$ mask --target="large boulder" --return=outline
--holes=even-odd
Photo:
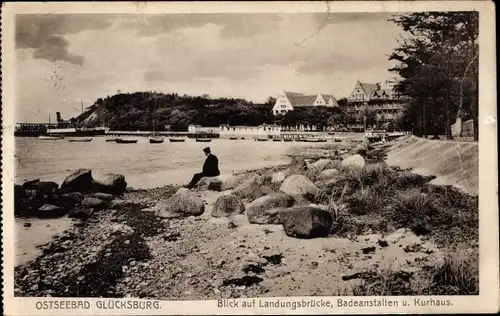
[[[61,186],[62,189],[66,189],[70,188],[72,191],[79,192],[89,192],[92,188],[92,184],[93,180],[91,170],[87,169],[79,169],[74,172],[65,179]]]
[[[26,189],[27,190],[38,190],[45,194],[50,193],[54,193],[59,187],[58,183],[47,181],[41,181],[38,179],[29,181],[23,183],[22,188]]]
[[[84,198],[81,204],[84,208],[99,210],[106,209],[108,206],[106,202],[100,199],[91,197],[88,197]]]
[[[205,207],[204,202],[192,192],[187,191],[183,190],[179,190],[176,194],[173,195],[165,201],[160,203],[156,205],[153,209],[157,211],[159,216],[166,218],[179,218],[193,216],[198,216],[203,214]]]
[[[38,217],[43,218],[56,218],[65,215],[66,211],[62,208],[58,206],[49,204],[44,204],[43,206],[38,209]]]
[[[361,168],[365,166],[365,160],[361,155],[357,154],[346,157],[341,163],[341,166],[344,167],[359,167]]]
[[[277,215],[281,209],[286,208],[292,206],[294,202],[293,198],[285,194],[281,193],[275,193],[273,194],[264,196],[259,198],[247,205],[246,214],[250,223],[259,224],[281,224]]]
[[[324,170],[319,174],[318,178],[321,179],[331,179],[335,177],[339,174],[339,171],[336,169],[326,169],[328,170]]]
[[[233,190],[233,194],[243,199],[253,200],[258,198],[264,195],[264,194],[260,189],[262,182],[261,184],[260,177],[255,175],[246,180],[241,184],[238,186]]]
[[[220,175],[218,178],[220,179],[222,183],[221,190],[223,191],[233,189],[240,185],[240,184],[244,182],[247,177],[246,175]]]
[[[326,169],[329,166],[333,164],[333,161],[329,159],[320,159],[315,162],[311,164],[310,164],[309,168],[312,168],[318,171],[322,171]]]
[[[305,195],[314,195],[318,192],[318,188],[306,177],[302,175],[290,175],[285,179],[280,188],[280,191],[290,196]]]
[[[196,190],[200,191],[204,190],[221,191],[222,189],[222,181],[218,178],[220,177],[202,177],[196,186]]]
[[[95,192],[100,192],[114,194],[120,194],[124,192],[127,187],[127,183],[124,176],[120,174],[110,173],[105,173],[107,174],[99,175],[95,176],[93,183],[93,187]]]
[[[60,196],[60,200],[62,204],[63,204],[67,207],[72,207],[78,205],[80,205],[84,198],[83,194],[79,192],[69,192],[71,193],[67,193]]]
[[[242,214],[245,210],[245,206],[240,198],[236,196],[232,195],[223,195],[218,197],[213,206],[211,215],[214,217],[230,217],[234,215]]]
[[[284,228],[285,232],[289,237],[304,238],[310,238],[325,237],[329,235],[333,222],[331,214],[324,210],[313,206],[299,206],[290,208],[283,212],[280,212],[279,216]]]

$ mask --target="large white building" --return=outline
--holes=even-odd
[[[301,93],[296,93],[292,92],[282,91],[282,93],[277,97],[276,102],[272,110],[274,115],[282,115],[297,108],[302,107],[309,107],[324,106],[331,107],[338,106],[337,102],[334,96],[329,94],[306,95]]]

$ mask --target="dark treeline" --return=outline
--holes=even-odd
[[[470,12],[436,12],[414,13],[405,14],[394,17],[392,21],[401,26],[408,36],[399,41],[399,47],[391,54],[390,59],[399,62],[397,66],[390,70],[396,73],[402,78],[396,86],[397,91],[410,98],[409,104],[399,123],[406,129],[411,130],[418,135],[431,135],[446,134],[448,138],[452,138],[450,125],[454,123],[458,114],[463,120],[474,119],[474,140],[478,139],[478,46],[478,12]]]
[[[174,131],[185,131],[191,123],[204,126],[218,126],[222,124],[239,125],[259,125],[264,123],[273,124],[273,116],[271,110],[274,104],[272,99],[263,104],[255,104],[242,99],[218,98],[211,98],[207,95],[199,96],[180,96],[176,94],[165,94],[153,92],[138,92],[134,93],[119,94],[103,99],[99,99],[82,114],[75,119],[76,123],[80,125],[90,127],[104,124],[114,130],[152,130],[154,121],[156,130],[161,131],[167,128]]]
[[[153,129],[153,121],[158,132],[167,129],[174,131],[186,131],[189,125],[193,124],[211,127],[217,127],[222,124],[254,126],[265,124],[280,124],[285,126],[294,127],[298,125],[313,126],[323,130],[326,126],[344,125],[350,122],[346,117],[341,107],[332,108],[324,107],[299,108],[282,116],[273,116],[272,109],[276,100],[271,96],[266,103],[257,104],[241,99],[219,98],[211,98],[207,95],[199,96],[180,96],[176,94],[165,94],[153,92],[138,92],[134,93],[119,94],[103,99],[99,99],[82,114],[73,120],[77,125],[89,127],[98,126],[104,124],[113,130],[144,131]],[[341,105],[346,102],[345,98],[338,101]]]

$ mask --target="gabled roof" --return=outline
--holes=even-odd
[[[369,98],[373,97],[375,92],[378,89],[377,84],[365,83],[361,83],[360,81],[360,85],[361,87]]]
[[[333,95],[325,94],[321,94],[321,95],[326,103],[327,102],[328,102],[329,99],[332,98],[334,102],[335,101],[336,101],[335,97]]]
[[[297,93],[284,91],[285,94],[287,98],[293,107],[308,106],[312,106],[317,97],[317,95],[305,95],[301,93]]]

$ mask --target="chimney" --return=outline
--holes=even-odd
[[[60,112],[56,112],[57,122],[59,122],[63,119],[61,119],[61,115]]]

